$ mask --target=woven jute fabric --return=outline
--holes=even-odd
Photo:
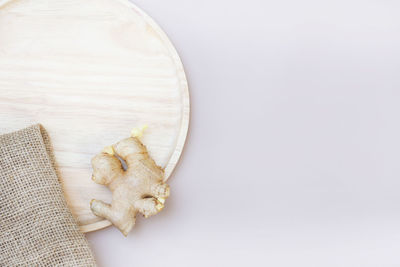
[[[22,130],[0,136],[0,266],[96,266],[95,261],[87,241],[80,231],[75,219],[69,210],[63,196],[62,189],[57,173],[48,135],[40,125],[35,125]]]

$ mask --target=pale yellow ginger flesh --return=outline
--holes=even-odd
[[[163,209],[165,200],[169,195],[169,186],[163,182],[164,176],[164,172],[162,168],[156,165],[153,159],[149,156],[146,148],[139,139],[145,127],[140,128],[142,129],[132,131],[132,136],[119,142],[112,146],[104,148],[103,152],[95,156],[92,160],[93,174],[92,178],[96,183],[108,186],[112,193],[112,204],[107,204],[102,201],[93,199],[90,204],[91,209],[94,214],[108,220],[112,223],[126,236],[130,231],[135,223],[137,213],[141,213],[146,217],[154,215]],[[125,171],[118,157],[124,160],[128,166]]]

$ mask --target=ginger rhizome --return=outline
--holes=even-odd
[[[164,170],[156,164],[153,159],[149,156],[146,148],[142,143],[139,138],[142,134],[144,127],[140,129],[134,129],[130,138],[127,138],[111,146],[106,148],[92,159],[93,174],[92,179],[97,183],[107,186],[112,192],[112,204],[107,204],[102,201],[93,199],[90,204],[90,208],[95,215],[107,219],[112,223],[126,236],[130,231],[135,223],[137,213],[142,213],[146,218],[161,211],[164,206],[165,199],[169,196],[169,186],[163,182],[164,176]],[[124,169],[120,159],[126,162],[127,168]]]

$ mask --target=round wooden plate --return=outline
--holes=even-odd
[[[91,158],[105,147],[129,136],[131,129],[144,124],[149,125],[142,140],[157,163],[165,168],[167,178],[175,167],[184,145],[189,123],[189,94],[183,66],[176,51],[166,35],[152,19],[127,0],[0,0],[0,133],[17,130],[35,123],[41,123],[50,135],[68,204],[84,232],[95,231],[111,224],[93,215],[89,208],[89,201],[94,198],[110,202],[111,195],[108,189],[91,181]]]

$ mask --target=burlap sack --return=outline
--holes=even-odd
[[[0,266],[96,266],[95,262],[87,241],[79,229],[76,221],[70,212],[64,199],[61,186],[54,167],[54,160],[48,137],[42,127],[35,125],[28,128],[12,133],[0,136]]]

